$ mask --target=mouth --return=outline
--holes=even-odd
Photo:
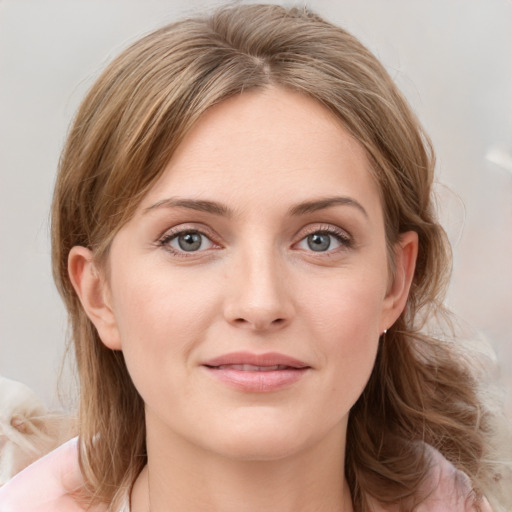
[[[249,353],[231,353],[207,361],[202,365],[211,376],[222,383],[243,392],[254,393],[266,393],[289,388],[307,374],[311,366],[294,358],[278,353],[255,354]]]
[[[283,370],[290,369],[297,369],[291,366],[283,365],[261,366],[249,364],[227,364],[225,365],[213,366],[205,365],[209,367],[209,368],[223,370],[230,369],[240,371],[253,371],[262,372]]]

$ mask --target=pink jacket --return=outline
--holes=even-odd
[[[0,489],[0,512],[84,512],[84,509],[77,504],[70,494],[80,486],[81,476],[77,461],[77,438],[69,441],[24,470]],[[469,478],[444,459],[440,453],[432,448],[433,466],[431,475],[425,484],[431,493],[427,500],[418,507],[415,512],[477,512],[470,500],[471,488]],[[394,512],[393,509],[383,507],[376,502],[372,506],[374,512]],[[481,512],[493,512],[485,499],[481,506]],[[106,512],[106,506],[89,510],[95,512]]]

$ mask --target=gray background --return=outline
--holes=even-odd
[[[349,29],[378,55],[409,99],[433,139],[438,153],[439,211],[455,248],[455,269],[447,303],[489,341],[496,352],[508,390],[512,389],[512,133],[512,2],[507,0],[337,0],[312,0],[308,5],[330,20]],[[181,15],[198,11],[214,2],[178,1],[20,0],[0,1],[0,374],[29,384],[50,407],[60,407],[56,392],[57,377],[64,352],[66,322],[64,310],[52,283],[49,253],[48,213],[58,156],[71,118],[81,98],[105,63],[140,35]],[[64,390],[70,389],[69,371],[64,380]]]

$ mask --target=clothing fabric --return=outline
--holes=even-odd
[[[82,481],[78,463],[77,440],[75,437],[21,472],[0,489],[0,512],[85,512],[85,509],[78,504],[73,497],[73,493],[79,488]],[[428,497],[414,512],[477,512],[471,501],[471,484],[469,478],[451,464],[436,450],[427,446],[432,462],[432,470],[424,485]],[[390,507],[384,508],[375,501],[372,505],[372,512],[396,512]],[[119,512],[130,512],[129,498],[128,494]],[[486,500],[480,505],[481,512],[493,512],[489,504]],[[106,512],[106,507],[99,506],[89,512]]]
[[[126,496],[126,497],[123,504],[120,509],[119,512],[130,512],[130,503],[129,496]]]

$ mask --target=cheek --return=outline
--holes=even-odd
[[[119,276],[124,276],[115,283],[113,275],[113,288],[115,292],[113,299],[115,317],[127,366],[137,388],[142,395],[151,392],[151,388],[159,379],[154,379],[155,375],[177,375],[187,371],[187,367],[178,363],[189,360],[189,355],[205,338],[208,327],[213,321],[217,300],[210,289],[206,289],[200,280],[177,276],[168,272],[160,272],[157,267],[151,272],[128,272],[119,268]]]
[[[117,292],[113,298],[114,310],[124,349],[125,344],[140,343],[153,346],[161,343],[168,346],[170,341],[181,338],[188,332],[199,329],[209,314],[216,300],[211,287],[205,287],[203,280],[196,275],[170,272],[166,266],[156,264],[148,270],[137,268],[120,268],[117,283],[113,275],[113,289]]]
[[[318,294],[310,301],[308,311],[304,310],[302,314],[309,319],[310,337],[315,340],[316,350],[323,366],[328,372],[333,392],[349,402],[355,402],[364,388],[373,368],[380,335],[380,326],[386,283],[383,279],[359,278],[352,276],[350,278],[333,281],[326,285],[322,294]]]
[[[380,321],[384,310],[384,302],[387,283],[379,273],[373,272],[364,273],[360,272],[357,274],[349,269],[334,278],[326,279],[322,282],[312,282],[302,290],[303,299],[298,302],[303,305],[304,309],[302,313],[307,315],[315,328],[326,332],[331,339],[346,338],[355,340],[369,337],[374,338],[379,336]]]

